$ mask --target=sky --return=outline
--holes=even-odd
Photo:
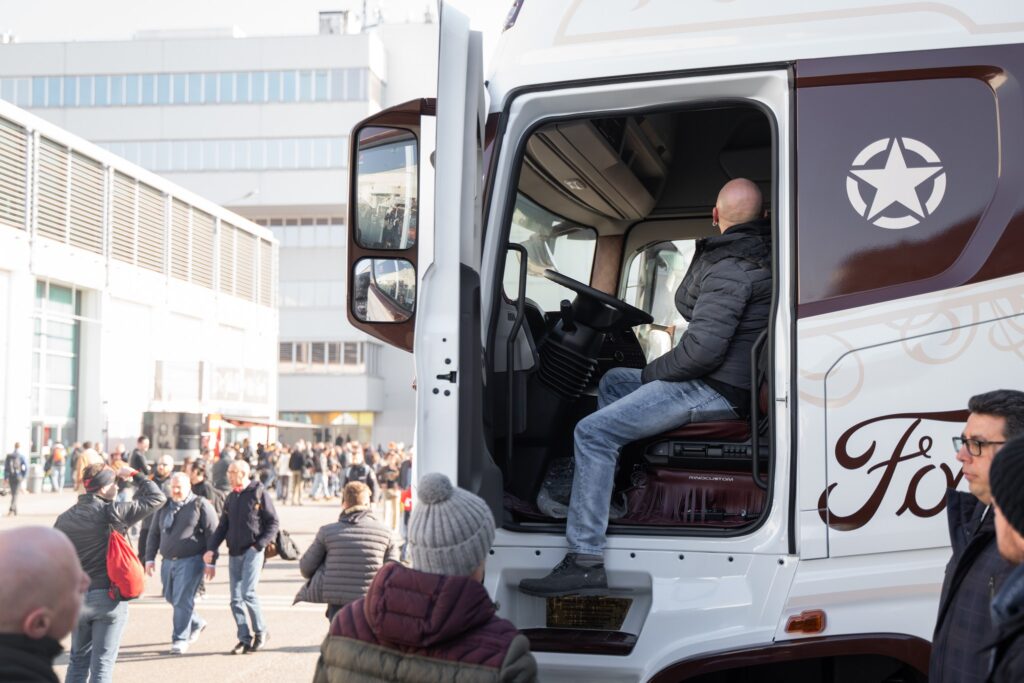
[[[137,30],[220,28],[236,26],[247,36],[308,34],[316,32],[318,12],[325,10],[360,10],[366,3],[371,11],[380,4],[387,20],[401,21],[413,13],[422,16],[430,0],[354,0],[0,0],[0,33],[12,33],[21,42],[52,42],[130,39]],[[512,0],[454,0],[453,4],[471,16],[474,28],[485,32],[485,44],[494,45]]]

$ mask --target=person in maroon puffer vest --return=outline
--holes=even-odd
[[[365,598],[349,603],[335,616],[321,650],[314,683],[397,681],[458,681],[462,683],[528,683],[537,680],[537,667],[526,639],[511,622],[496,616],[496,607],[482,584],[485,561],[496,531],[493,516],[483,499],[463,489],[454,487],[446,476],[436,473],[423,476],[417,489],[418,502],[413,509],[408,532],[409,549],[414,569],[395,563],[385,564],[375,577]]]

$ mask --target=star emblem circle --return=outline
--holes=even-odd
[[[909,137],[894,137],[877,140],[868,145],[856,156],[846,177],[847,196],[854,210],[863,218],[878,227],[886,229],[906,229],[917,225],[937,209],[943,198],[946,188],[946,172],[938,155],[925,143]],[[861,192],[864,188],[875,191],[869,203]],[[922,193],[930,182],[931,188],[922,202]],[[878,167],[878,157],[884,157],[884,166]],[[908,152],[913,163],[908,165]]]

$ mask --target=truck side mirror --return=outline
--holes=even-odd
[[[418,144],[415,135],[408,129],[376,126],[368,126],[358,130],[355,173],[356,207],[353,224],[355,242],[362,248],[376,250],[405,250],[415,245],[417,236],[418,214]]]
[[[415,309],[416,291],[416,270],[412,263],[404,259],[393,258],[365,258],[358,261],[354,266],[351,297],[353,314],[362,322],[374,322],[397,323],[404,322],[412,317]]]

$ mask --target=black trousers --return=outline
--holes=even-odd
[[[10,477],[8,480],[10,491],[11,500],[9,510],[9,515],[17,515],[17,501],[20,490],[21,479],[16,477]]]

